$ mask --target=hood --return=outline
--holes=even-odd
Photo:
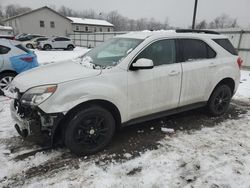
[[[79,79],[96,76],[100,74],[102,70],[98,69],[95,69],[86,67],[76,62],[72,61],[68,61],[64,62],[60,62],[42,66],[33,69],[22,73],[15,77],[11,84],[20,90],[20,92],[24,92],[30,88],[42,85],[53,84],[57,84],[74,80]]]

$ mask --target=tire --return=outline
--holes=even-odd
[[[7,89],[9,86],[9,85],[16,75],[15,73],[9,72],[8,73],[4,73],[0,74],[0,95],[3,95],[4,94],[3,89]]]
[[[83,109],[78,110],[75,114],[73,114],[67,123],[67,125],[64,131],[64,142],[67,148],[75,154],[80,156],[84,155],[93,154],[103,149],[111,141],[115,131],[115,122],[114,118],[110,112],[103,108],[98,106],[90,106],[90,107]]]
[[[45,44],[43,48],[45,50],[51,50],[52,48],[52,46],[48,44]]]
[[[67,50],[74,50],[75,47],[72,45],[68,45]]]
[[[26,47],[30,49],[34,49],[33,45],[31,44],[26,44]]]
[[[212,94],[211,95],[207,105],[208,111],[212,116],[219,116],[223,114],[228,110],[232,96],[232,92],[229,86],[225,85],[221,85],[217,87],[216,87]]]

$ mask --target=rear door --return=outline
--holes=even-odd
[[[7,69],[11,69],[11,65],[9,63],[8,57],[8,53],[9,53],[11,49],[5,46],[1,45],[0,46],[0,73],[2,70],[4,66],[5,68],[4,67],[5,71]],[[5,67],[4,65],[5,63]]]
[[[1,45],[0,47],[0,73],[1,71],[2,66],[3,68],[3,54],[1,52]]]
[[[182,59],[181,58],[183,72],[182,85],[181,93],[180,102],[179,106],[183,106],[199,102],[203,102],[205,100],[206,92],[211,92],[207,90],[211,87],[214,73],[218,64],[216,57],[216,52],[205,42],[201,40],[197,39],[179,39],[178,42],[180,47],[180,51]]]

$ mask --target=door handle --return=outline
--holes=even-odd
[[[211,63],[210,62],[209,67],[213,68],[211,67],[215,67],[218,66],[214,63]]]
[[[172,76],[173,76],[177,75],[181,72],[177,71],[174,70],[170,72],[169,75]]]

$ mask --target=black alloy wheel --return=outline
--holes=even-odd
[[[111,140],[113,136],[115,129],[115,121],[111,113],[105,109],[101,107],[97,106],[93,106],[88,108],[78,111],[69,121],[64,134],[65,144],[74,154],[81,155],[92,154],[103,149]]]
[[[216,116],[218,116],[224,114],[227,110],[230,104],[230,103],[232,96],[232,92],[228,85],[222,85],[220,86],[219,86],[215,89],[210,98],[208,104],[208,109],[211,115]]]

